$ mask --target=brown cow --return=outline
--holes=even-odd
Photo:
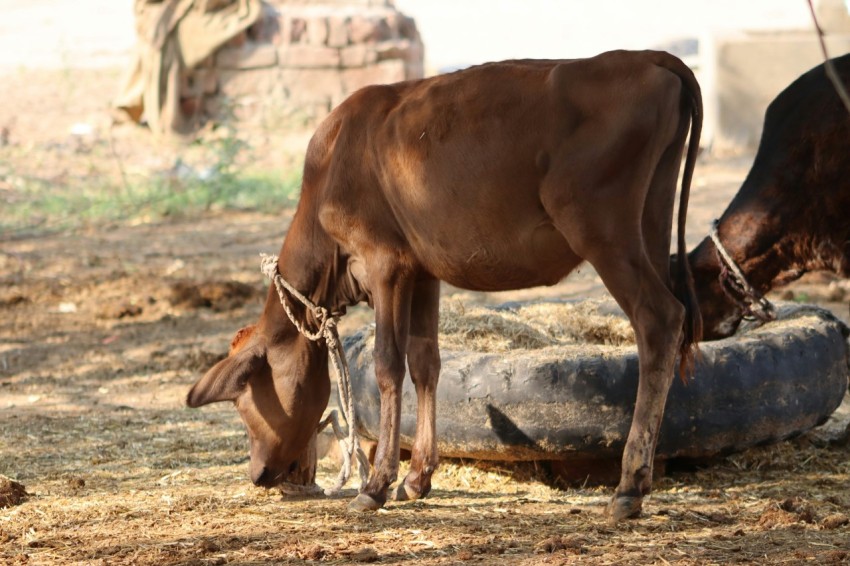
[[[850,140],[850,117],[821,64],[802,75],[774,99],[766,111],[763,132],[753,166],[739,191],[723,214],[717,227],[720,241],[758,296],[777,286],[795,280],[808,271],[825,270],[850,278],[850,156],[847,145]],[[721,281],[722,266],[713,240],[707,238],[688,255],[696,281],[706,338],[717,339],[733,334],[753,301],[725,276]],[[850,86],[850,54],[831,60],[844,84]]]
[[[512,61],[487,64],[430,79],[363,88],[340,105],[318,128],[307,150],[300,203],[280,252],[279,269],[283,278],[317,304],[335,312],[366,299],[376,315],[375,364],[381,404],[379,441],[370,478],[350,507],[355,510],[376,510],[386,502],[388,487],[398,478],[401,387],[406,361],[418,396],[417,426],[410,472],[393,493],[399,501],[427,495],[438,459],[435,441],[435,394],[440,366],[437,336],[439,281],[467,289],[495,291],[556,284],[584,259],[593,265],[634,326],[639,346],[640,383],[632,426],[624,452],[621,481],[608,511],[613,521],[638,514],[651,485],[654,448],[678,351],[686,362],[701,331],[684,246],[684,222],[701,125],[701,96],[693,74],[680,60],[666,53],[617,51],[580,61]],[[296,467],[329,399],[327,345],[308,341],[287,318],[273,288],[256,328],[243,335],[235,353],[212,368],[189,392],[187,402],[191,407],[233,399],[249,432],[251,452],[250,476],[256,485],[274,486]],[[690,125],[691,133],[678,216],[680,268],[677,279],[678,298],[673,294],[668,260],[677,177]],[[297,319],[314,329],[316,321],[291,295],[288,301]]]

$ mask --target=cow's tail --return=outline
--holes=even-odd
[[[685,239],[686,221],[691,183],[699,150],[699,144],[703,118],[701,90],[693,72],[678,58],[668,53],[658,52],[657,64],[675,74],[679,77],[683,85],[682,106],[690,110],[691,123],[687,154],[683,173],[678,215],[677,258],[676,264],[677,270],[674,288],[676,296],[686,309],[686,314],[683,326],[683,338],[680,348],[679,372],[682,380],[693,373],[695,358],[699,355],[698,342],[702,340],[703,328],[693,277],[688,259]]]

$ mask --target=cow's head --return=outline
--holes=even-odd
[[[721,285],[720,278],[721,268],[713,244],[709,238],[705,238],[697,247],[688,254],[688,259],[694,280],[699,308],[703,323],[703,340],[717,340],[733,335],[737,330],[743,318],[744,313],[738,305],[724,290]],[[675,273],[677,258],[674,254],[671,258],[671,270]]]
[[[720,269],[719,264],[714,256],[713,247],[709,246],[710,241],[707,237],[700,245],[688,254],[688,259],[691,268],[697,300],[703,324],[703,340],[716,340],[728,337],[735,333],[743,318],[743,312],[738,306],[726,293],[720,285]],[[678,257],[673,253],[670,257],[671,267],[671,274],[677,271]]]
[[[312,483],[315,470],[315,440],[317,427],[328,401],[330,390],[326,356],[320,355],[319,347],[295,333],[282,338],[277,336],[274,344],[254,325],[240,330],[233,339],[228,357],[215,365],[193,386],[187,397],[187,406],[196,407],[222,401],[233,401],[247,429],[250,445],[250,478],[256,486],[271,487],[286,482],[304,484]]]

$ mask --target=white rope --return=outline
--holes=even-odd
[[[775,306],[751,286],[740,269],[720,241],[718,233],[719,220],[713,220],[710,237],[721,260],[722,268],[728,269],[732,273],[737,290],[743,297],[743,301],[733,297],[736,301],[741,302],[745,310],[745,315],[749,313],[763,322],[773,321],[776,317]],[[723,272],[721,270],[721,284],[725,291]]]
[[[327,345],[329,357],[336,376],[340,401],[341,417],[348,427],[347,435],[340,424],[338,412],[333,409],[318,426],[317,434],[330,424],[339,443],[343,458],[343,464],[334,486],[323,491],[327,496],[338,495],[351,476],[352,457],[356,454],[361,482],[361,487],[368,480],[369,462],[360,444],[355,422],[356,417],[353,397],[351,393],[349,369],[337,328],[339,316],[314,303],[283,279],[278,268],[278,257],[261,253],[261,271],[274,282],[281,304],[289,319],[300,333],[310,340],[316,342],[324,339]],[[284,290],[288,292],[312,312],[318,322],[319,328],[314,332],[308,330],[296,319],[289,306]],[[299,493],[315,493],[315,486],[307,486],[307,490],[297,489]],[[293,486],[288,484],[283,487],[285,493]]]
[[[339,422],[339,413],[335,410],[331,410],[325,419],[320,423],[318,431],[320,432],[329,424],[330,424],[340,446],[343,459],[343,464],[335,485],[331,488],[326,488],[323,492],[328,496],[338,495],[350,476],[352,463],[352,453],[356,454],[361,483],[361,488],[368,480],[368,472],[370,465],[367,456],[360,446],[359,439],[355,434],[354,443],[354,450],[351,449],[352,443],[350,436],[347,438]],[[350,423],[353,421],[349,421],[349,431],[354,428]]]

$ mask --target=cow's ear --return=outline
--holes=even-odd
[[[244,348],[248,341],[253,337],[256,325],[250,325],[240,329],[235,335],[231,342],[228,355],[232,356]]]
[[[265,351],[258,347],[243,350],[221,361],[214,366],[192,387],[187,396],[186,402],[189,407],[196,408],[208,404],[222,401],[235,400],[244,390],[250,377],[263,370],[267,363]]]

